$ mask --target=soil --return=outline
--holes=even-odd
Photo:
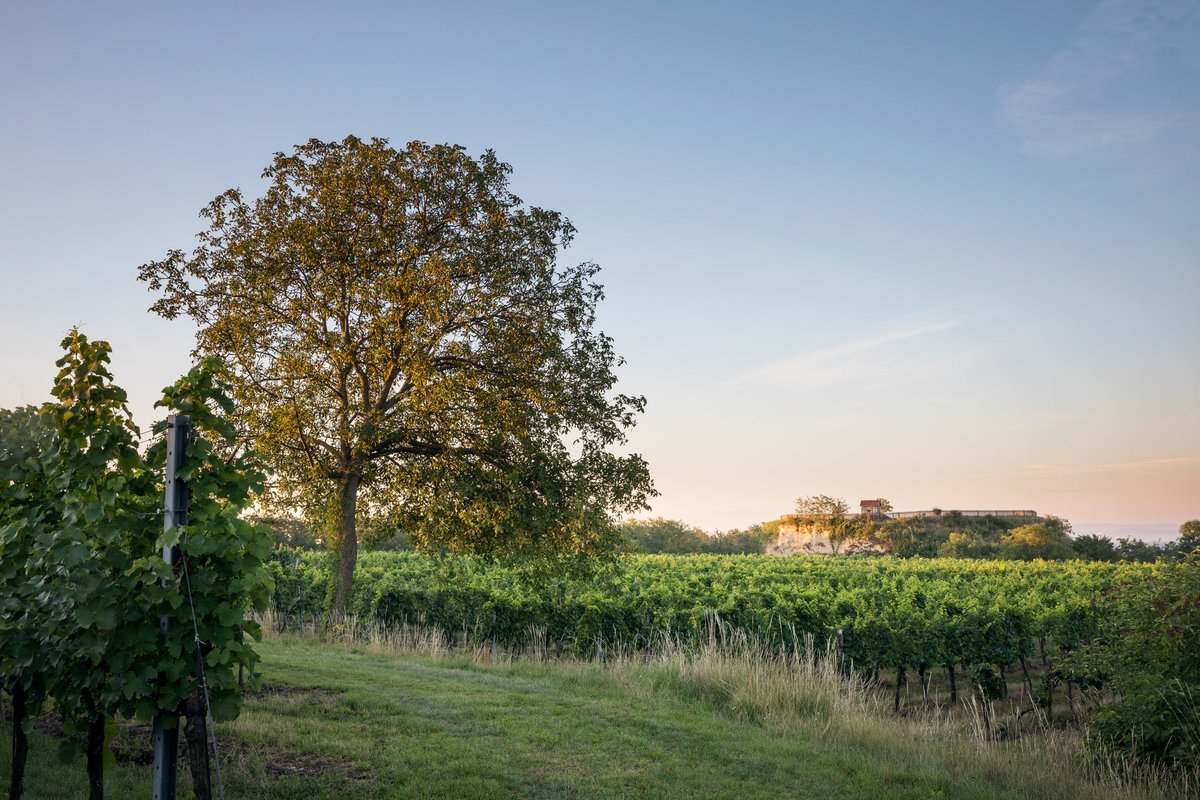
[[[264,758],[267,773],[276,777],[286,776],[315,777],[326,774],[339,774],[360,785],[374,781],[374,775],[349,763],[313,754],[274,748],[257,748],[239,740],[226,740],[220,743],[222,763],[243,760],[250,756]],[[147,766],[153,765],[152,723],[117,718],[117,732],[111,745],[117,764]],[[337,692],[319,688],[312,689],[276,684],[268,684],[253,692],[247,691],[245,697],[250,702],[267,697],[305,695],[313,697],[333,697]],[[70,737],[64,729],[62,717],[55,712],[47,712],[34,720],[33,727],[37,732],[60,742]],[[187,770],[187,742],[181,735],[179,743],[179,760],[184,763],[181,769]]]

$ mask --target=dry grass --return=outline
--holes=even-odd
[[[871,765],[893,769],[930,770],[962,782],[980,781],[1027,798],[1107,800],[1165,800],[1200,797],[1200,773],[1156,770],[1117,757],[1099,759],[1085,749],[1085,729],[1055,727],[1036,711],[1001,710],[966,693],[956,707],[934,703],[894,713],[890,696],[843,669],[833,653],[809,641],[804,649],[781,654],[715,622],[705,646],[664,635],[649,648],[597,647],[590,658],[560,657],[543,646],[543,631],[531,630],[526,647],[514,652],[463,631],[450,633],[422,625],[381,626],[349,620],[335,627],[315,622],[289,629],[289,635],[347,645],[373,653],[439,659],[471,655],[476,663],[546,663],[550,669],[600,671],[629,695],[648,699],[666,692],[716,709],[736,720],[788,736],[806,737]],[[269,614],[262,620],[265,631],[278,631],[277,621]]]

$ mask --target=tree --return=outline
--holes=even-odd
[[[676,554],[708,553],[713,554],[740,554],[763,553],[776,534],[760,524],[751,525],[745,530],[737,529],[711,534],[680,521],[659,517],[647,520],[629,520],[622,524],[621,529],[627,547],[633,552],[653,554],[667,553]]]
[[[1133,537],[1118,537],[1116,545],[1116,551],[1120,560],[1132,562],[1147,563],[1155,562],[1167,553],[1167,547],[1161,542],[1149,542]]]
[[[1095,534],[1087,534],[1074,537],[1072,545],[1078,558],[1090,561],[1113,562],[1118,560],[1117,550],[1112,540],[1106,536]]]
[[[1031,560],[1039,558],[1049,560],[1059,560],[1072,558],[1075,554],[1068,531],[1068,527],[1058,520],[1051,518],[1044,522],[1025,525],[1012,529],[1001,538],[1000,553],[1004,558],[1023,560]]]
[[[251,204],[234,188],[220,195],[201,213],[209,222],[191,256],[179,250],[142,266],[139,277],[161,296],[151,309],[168,319],[187,314],[198,326],[196,353],[221,355],[231,367],[246,434],[276,470],[275,505],[300,505],[326,528],[326,540],[338,555],[334,615],[345,615],[351,599],[360,519],[384,515],[423,547],[494,555],[504,553],[583,559],[611,550],[619,539],[613,515],[642,508],[653,487],[643,458],[611,454],[644,407],[644,398],[612,393],[618,360],[609,337],[592,329],[601,292],[595,264],[559,267],[556,254],[570,242],[575,229],[561,213],[523,205],[508,189],[509,168],[489,150],[476,161],[460,147],[413,142],[396,151],[384,139],[310,142],[276,157],[263,173],[270,186]]]
[[[680,521],[660,517],[647,520],[629,520],[621,526],[622,533],[629,547],[637,552],[652,553],[669,553],[676,554],[704,552],[705,545],[709,537],[701,530]]]
[[[976,532],[952,531],[938,548],[937,555],[946,558],[960,558],[987,559],[996,557],[997,545]]]
[[[1181,524],[1179,528],[1180,537],[1176,544],[1176,552],[1180,557],[1185,556],[1200,549],[1200,520],[1190,520]]]
[[[744,529],[733,529],[710,536],[705,548],[705,552],[720,554],[761,554],[766,552],[767,548],[776,537],[777,533],[767,528],[764,524],[756,523]]]
[[[807,516],[846,517],[849,513],[849,505],[844,499],[823,495],[814,495],[812,496],[802,496],[796,499],[795,507],[798,514]]]
[[[946,540],[947,535],[940,531],[932,531],[918,518],[891,519],[880,525],[875,535],[885,546],[888,552],[899,557],[911,557],[916,556],[933,557],[938,555],[938,547]]]
[[[826,530],[832,551],[835,556],[851,531],[851,521],[849,517],[849,505],[844,499],[821,495],[797,497],[795,508],[798,514],[812,518],[814,522]]]

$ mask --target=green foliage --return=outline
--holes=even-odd
[[[823,495],[814,495],[812,496],[802,496],[797,499],[795,505],[796,513],[801,515],[845,519],[849,513],[849,505],[844,499]]]
[[[159,442],[144,455],[138,450],[138,431],[128,415],[125,392],[113,384],[108,368],[110,346],[73,331],[65,340],[53,391],[55,401],[42,407],[0,411],[0,673],[0,687],[25,690],[34,706],[50,697],[71,729],[99,736],[112,716],[174,712],[198,685],[195,634],[182,570],[172,570],[161,557],[163,547],[179,546],[188,570],[215,716],[226,719],[236,715],[239,698],[233,678],[235,666],[253,667],[257,659],[243,637],[259,633],[245,616],[251,605],[266,608],[272,588],[261,559],[270,551],[270,536],[238,518],[263,480],[253,455],[236,449],[223,368],[208,359],[167,391],[161,404],[192,414],[197,430],[182,477],[192,491],[190,524],[164,532],[161,514],[164,443]],[[160,636],[159,617],[171,620],[169,637]]]
[[[1169,546],[1160,542],[1148,542],[1134,537],[1122,537],[1117,539],[1116,551],[1120,560],[1138,563],[1152,563],[1169,554],[1170,550]]]
[[[1007,552],[1001,546],[1002,539],[1022,523],[1023,519],[992,516],[968,516],[958,511],[935,510],[930,516],[882,520],[876,517],[852,516],[841,523],[848,553],[879,545],[889,554],[904,558],[914,557],[973,558],[978,559],[1011,558],[1023,550],[1014,544]],[[1047,522],[1053,530],[1069,529],[1065,522],[1051,518]]]
[[[190,416],[194,434],[189,441],[186,466],[178,475],[188,484],[190,496],[188,524],[160,534],[146,566],[159,570],[161,549],[177,541],[181,551],[180,568],[174,577],[176,585],[162,596],[170,619],[169,653],[178,650],[195,664],[197,644],[192,635],[192,605],[179,602],[178,572],[186,569],[184,593],[190,592],[200,638],[213,714],[217,720],[236,718],[241,700],[236,682],[237,668],[242,665],[253,674],[258,658],[246,638],[259,639],[262,631],[247,615],[255,608],[262,610],[270,606],[273,587],[263,561],[273,548],[269,531],[240,517],[262,488],[265,476],[257,454],[240,448],[230,415],[233,409],[228,372],[217,358],[208,357],[168,389],[156,406]],[[175,710],[197,687],[195,675],[190,671],[159,682],[158,709]],[[158,476],[165,464],[165,439],[152,446],[146,458]],[[137,710],[150,714],[149,704]],[[166,433],[164,422],[155,431]]]
[[[935,557],[939,555],[939,548],[946,540],[946,536],[932,534],[919,518],[907,518],[886,521],[877,527],[873,534],[876,539],[883,543],[892,555],[905,558],[918,556],[925,557]],[[946,553],[949,558],[957,554]]]
[[[855,521],[849,517],[849,504],[843,499],[824,495],[800,496],[796,501],[795,508],[798,515],[811,518],[812,523],[823,529],[829,540],[833,553],[837,554],[845,542],[855,531]]]
[[[42,454],[57,451],[57,435],[52,419],[43,409],[24,407],[12,410],[0,409],[0,687],[11,693],[19,688],[26,693],[31,711],[35,713],[44,697],[45,681],[41,667],[43,631],[49,620],[64,613],[57,598],[43,595],[38,553],[48,546],[62,514]]]
[[[1190,520],[1181,524],[1179,528],[1179,538],[1175,546],[1176,552],[1180,557],[1184,557],[1196,551],[1200,550],[1200,520]]]
[[[631,551],[655,554],[660,553],[682,554],[704,552],[704,545],[709,537],[705,532],[680,521],[660,517],[647,520],[630,520],[621,525],[621,531]]]
[[[273,541],[275,547],[290,547],[308,550],[322,549],[325,544],[314,536],[311,524],[306,520],[298,518],[274,516],[249,516],[249,520],[270,530]]]
[[[945,558],[968,558],[983,559],[994,558],[999,550],[998,544],[989,540],[979,533],[954,531],[949,533],[945,541],[937,550],[938,556]]]
[[[985,665],[972,670],[972,681],[981,700],[998,700],[1003,698],[1007,691],[1006,683],[998,671],[989,665]]]
[[[660,517],[647,520],[629,520],[622,524],[621,531],[629,551],[648,554],[679,554],[702,553],[735,555],[763,553],[776,535],[761,525],[753,525],[744,530],[737,529],[715,534],[710,534],[680,521]]]
[[[1098,609],[1099,631],[1071,656],[1070,667],[1085,678],[1104,680],[1117,697],[1094,717],[1095,732],[1101,745],[1145,759],[1200,768],[1200,555],[1193,554],[1176,563],[1161,563],[1152,574],[1122,581],[1103,596]]]
[[[278,506],[306,509],[340,559],[334,609],[342,614],[350,601],[360,519],[386,517],[424,549],[588,563],[619,543],[613,515],[641,509],[653,490],[644,459],[613,454],[645,405],[643,398],[614,393],[617,357],[610,338],[593,329],[601,292],[594,263],[562,268],[556,258],[575,233],[570,221],[557,212],[525,205],[507,189],[510,168],[489,151],[474,160],[460,147],[412,142],[397,151],[386,140],[349,137],[341,142],[310,141],[288,154],[278,153],[263,174],[270,184],[262,198],[248,203],[237,189],[224,192],[202,212],[209,222],[191,256],[178,249],[141,268],[141,278],[162,295],[152,309],[168,319],[184,312],[198,325],[198,351],[222,356],[232,366],[237,405],[256,448],[270,457],[278,478]]]
[[[1107,537],[1095,534],[1087,534],[1073,537],[1072,546],[1076,557],[1088,561],[1098,561],[1109,562],[1118,561],[1119,557],[1114,543]]]
[[[598,646],[637,646],[659,641],[664,634],[708,642],[712,617],[782,648],[797,647],[807,633],[824,643],[842,629],[845,654],[861,667],[964,664],[970,666],[1003,665],[1032,654],[1035,640],[1045,635],[1054,647],[1070,648],[1094,630],[1093,595],[1110,587],[1119,575],[1148,575],[1153,568],[1136,565],[916,559],[682,555],[626,556],[607,580],[530,580],[516,571],[458,558],[435,559],[412,553],[374,553],[363,555],[352,612],[362,621],[425,623],[449,631],[469,630],[516,647],[524,646],[535,629],[562,649],[589,652]],[[317,554],[283,550],[272,555],[277,610],[285,619],[320,617],[331,580],[327,562]]]
[[[753,524],[744,529],[734,529],[718,533],[709,537],[703,552],[712,554],[739,555],[762,554],[778,534],[762,524]]]
[[[57,402],[45,408],[57,432],[57,446],[48,456],[44,471],[56,489],[62,517],[47,535],[46,545],[29,569],[37,574],[55,609],[40,632],[44,649],[45,679],[59,711],[82,730],[89,721],[119,712],[130,697],[150,693],[157,629],[144,623],[144,591],[154,596],[158,575],[140,570],[135,560],[155,539],[156,482],[138,452],[137,430],[127,412],[125,391],[114,385],[108,369],[109,348],[106,342],[91,342],[76,330],[62,343],[66,353],[57,363],[60,369],[52,392]]]
[[[1009,559],[1030,560],[1034,559],[1059,560],[1072,558],[1075,554],[1068,528],[1059,520],[1051,518],[1044,522],[1025,525],[1012,529],[1002,537],[999,550],[1002,556]]]

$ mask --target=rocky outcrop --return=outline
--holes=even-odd
[[[829,524],[799,515],[786,515],[779,520],[777,527],[778,533],[775,539],[767,546],[766,553],[770,555],[825,555],[848,554],[868,552],[882,553],[887,551],[881,543],[869,540],[852,538],[842,542],[836,551],[829,536]]]

